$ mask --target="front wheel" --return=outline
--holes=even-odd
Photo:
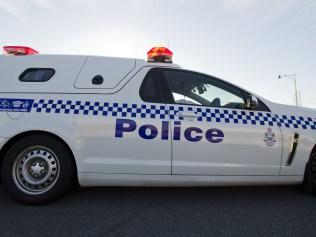
[[[304,179],[304,187],[305,191],[314,195],[315,197],[316,195],[316,153],[312,153],[309,161],[306,166],[305,176]]]
[[[47,135],[30,135],[19,140],[9,149],[4,158],[2,166],[2,180],[5,188],[10,196],[19,203],[36,205],[50,202],[58,198],[68,190],[73,183],[74,179],[75,166],[71,155],[65,146],[59,140]]]

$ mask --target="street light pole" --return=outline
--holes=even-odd
[[[295,92],[295,98],[296,106],[300,105],[299,104],[298,101],[298,97],[297,84],[296,75],[294,74],[285,74],[283,75],[279,75],[278,78],[280,79],[285,78],[289,78],[294,82]]]
[[[297,75],[293,74],[293,78],[295,86],[295,94],[296,106],[300,105],[298,103],[298,96],[297,85],[296,76]]]

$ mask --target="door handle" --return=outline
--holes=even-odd
[[[179,114],[178,115],[182,117],[186,117],[190,118],[199,117],[199,115],[198,115],[193,112],[179,112]]]

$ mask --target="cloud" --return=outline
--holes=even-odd
[[[56,8],[55,2],[57,1],[47,0],[29,0],[30,2],[31,3],[38,6],[45,8],[49,10],[55,10]]]
[[[23,21],[33,14],[35,10],[54,12],[56,11],[59,15],[67,10],[68,11],[80,12],[84,9],[85,13],[89,12],[96,17],[102,16],[102,9],[107,9],[111,8],[115,9],[119,6],[124,7],[123,11],[130,8],[130,12],[135,12],[159,6],[162,8],[192,9],[190,10],[198,9],[202,11],[209,8],[210,14],[215,15],[233,23],[233,25],[243,26],[250,22],[252,26],[266,26],[281,20],[289,24],[298,20],[303,21],[307,19],[310,23],[316,13],[316,4],[315,0],[305,0],[303,1],[291,0],[204,0],[126,0],[122,1],[110,0],[0,0],[0,14],[10,15],[18,19]],[[309,27],[313,28],[316,25],[309,23]]]
[[[222,8],[224,12],[229,12],[239,20],[243,22],[251,22],[257,26],[265,26],[280,20],[283,20],[289,22],[294,21],[300,18],[300,20],[305,18],[314,17],[316,8],[316,2],[313,0],[306,0],[302,1],[292,0],[222,0]]]
[[[259,19],[259,24],[264,25],[266,25],[272,23],[277,20],[284,18],[287,14],[290,14],[295,11],[300,9],[302,6],[301,2],[290,0],[284,1],[276,0],[270,3],[268,7],[269,13],[261,17],[260,21]]]
[[[225,9],[243,10],[246,10],[250,8],[254,8],[255,7],[261,3],[261,0],[222,0],[222,7]]]
[[[0,12],[3,12],[8,14],[18,19],[23,19],[25,15],[30,14],[28,13],[32,12],[31,10],[35,11],[38,8],[43,8],[47,10],[51,10],[51,11],[56,9],[56,6],[54,2],[55,1],[47,0],[0,0]]]
[[[20,2],[22,1],[12,0],[1,0],[0,3],[0,11],[4,12],[8,14],[17,18],[21,18],[20,17],[22,13],[22,9],[23,3]]]

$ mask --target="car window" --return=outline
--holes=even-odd
[[[140,96],[143,101],[153,103],[157,103],[182,104],[203,106],[242,109],[246,109],[246,104],[245,100],[250,94],[233,85],[216,78],[206,75],[194,72],[179,69],[159,68],[154,68],[149,70],[149,71],[145,77],[140,88]],[[270,111],[268,107],[260,100],[258,100],[258,106],[251,110],[264,111]]]
[[[174,98],[174,102],[179,104],[198,105],[214,107],[233,108],[237,108],[241,109],[245,108],[245,101],[243,95],[241,91],[234,87],[218,81],[212,79],[212,77],[202,75],[197,73],[193,73],[185,71],[175,70],[164,70],[164,75],[165,79]]]
[[[51,68],[30,68],[26,70],[19,76],[19,80],[23,82],[45,82],[49,80],[54,76],[55,72],[55,70]]]
[[[184,95],[173,92],[172,95],[173,97],[175,102],[179,104],[189,104],[196,105],[200,105],[202,104],[189,97]]]
[[[164,103],[165,101],[165,97],[166,93],[163,92],[162,83],[161,79],[159,75],[160,74],[158,70],[153,69],[149,71],[144,80],[141,86],[140,91],[140,95],[142,99],[143,100],[147,102],[156,103]]]

